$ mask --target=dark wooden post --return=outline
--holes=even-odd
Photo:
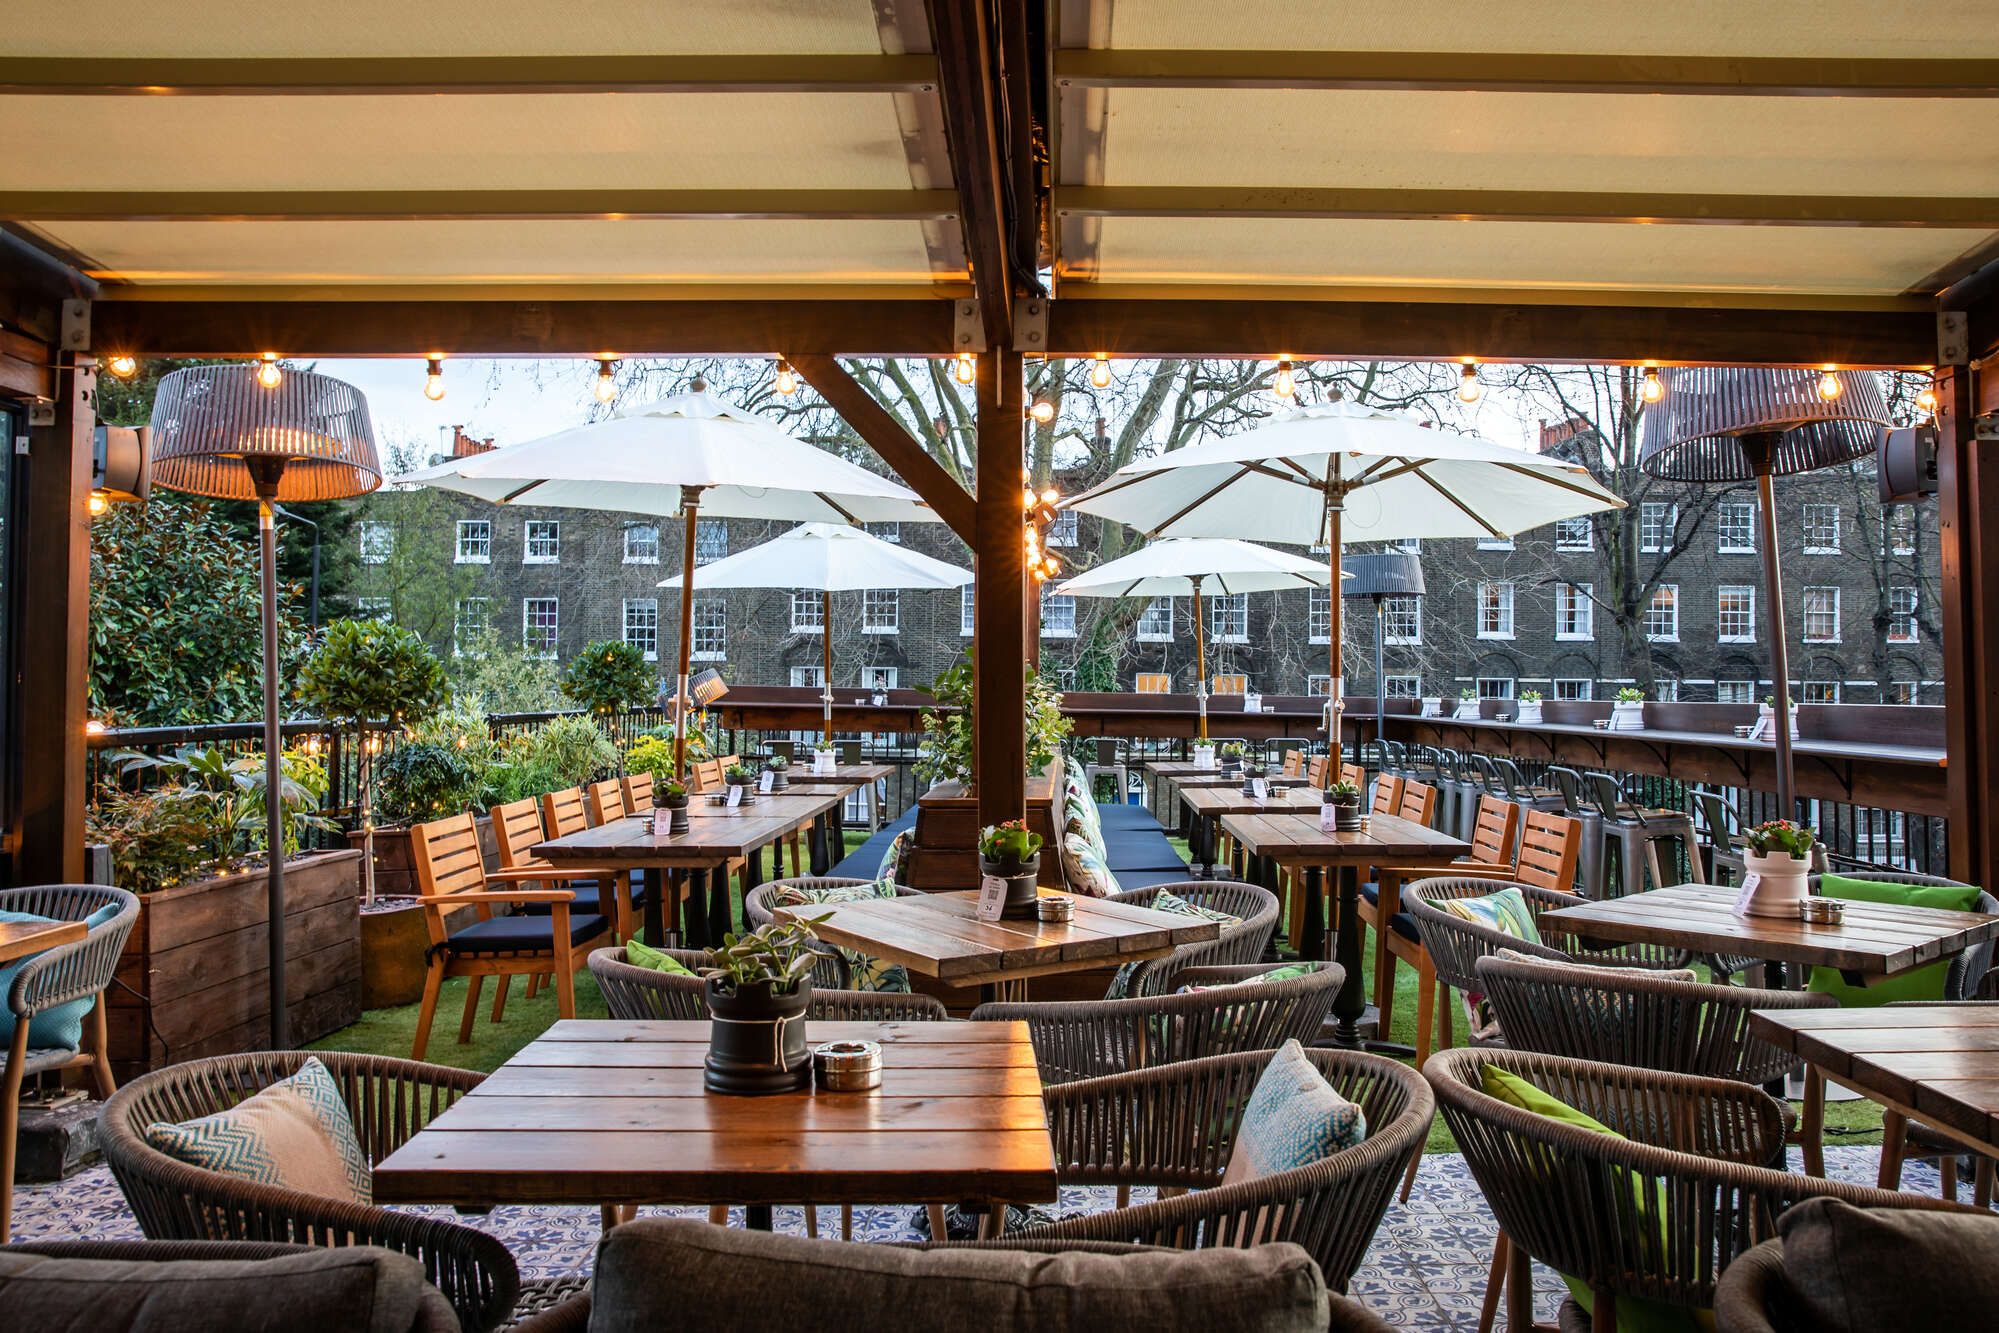
[[[89,659],[88,620],[89,498],[95,413],[94,361],[87,355],[64,351],[56,357],[53,410],[37,413],[26,468],[26,529],[21,573],[25,584],[20,643],[21,843],[14,876],[20,884],[80,882],[84,875],[84,817],[87,789],[85,729]]]
[[[1999,795],[1990,748],[1999,722],[1999,569],[1993,568],[1994,546],[1999,540],[1999,444],[1977,441],[1972,425],[1980,404],[1971,368],[1957,365],[1938,369],[1938,464],[1949,831],[1949,875],[1979,885],[1999,883]]]
[[[1023,437],[1022,362],[1018,352],[998,349],[981,355],[977,384],[977,412],[975,595],[974,768],[981,825],[1025,817],[1025,753],[1024,715],[1025,592],[1022,491]]]

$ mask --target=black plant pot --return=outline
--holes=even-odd
[[[741,788],[743,793],[740,799],[740,804],[745,805],[755,804],[757,796],[755,783],[748,783],[728,782],[727,786]]]
[[[1244,760],[1240,757],[1230,757],[1224,756],[1221,760],[1221,770],[1225,775],[1234,776],[1242,771]]]
[[[982,875],[998,876],[1007,882],[1007,891],[1003,916],[1016,918],[1031,917],[1036,914],[1039,853],[1023,861],[995,861],[981,857],[980,866]]]
[[[688,807],[687,800],[683,795],[677,803],[670,800],[661,802],[660,807],[669,811],[669,834],[683,834],[688,832]]]
[[[806,1014],[811,998],[811,980],[806,976],[791,994],[773,995],[769,982],[725,992],[712,977],[704,986],[711,1017],[710,1049],[704,1064],[704,1085],[710,1091],[734,1095],[767,1095],[800,1090],[810,1086],[812,1070],[806,1032]]]
[[[773,777],[771,788],[772,792],[785,791],[789,785],[787,772],[783,770],[771,770]]]
[[[1356,832],[1361,828],[1361,808],[1358,802],[1346,803],[1334,802],[1333,807],[1335,814],[1335,831]]]

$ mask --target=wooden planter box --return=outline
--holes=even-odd
[[[377,828],[374,835],[376,896],[415,896],[420,892],[415,871],[409,828]],[[497,850],[489,816],[481,815],[475,818],[483,857],[488,867],[497,865]],[[357,851],[363,847],[363,833],[351,829],[346,835],[349,847]]]
[[[966,794],[957,782],[940,783],[919,798],[914,840],[898,874],[898,881],[910,887],[932,891],[977,889],[979,882],[977,845],[980,828],[976,796]],[[1026,784],[1027,824],[1044,839],[1038,883],[1045,888],[1066,888],[1061,862],[1061,835],[1055,794],[1061,790],[1062,762],[1059,755],[1045,775],[1029,778]]]
[[[121,1082],[136,1074],[194,1058],[262,1049],[269,1045],[267,879],[260,869],[140,896],[141,913],[120,960],[117,977],[133,993],[114,987],[109,993],[109,1034],[114,1073]],[[360,1018],[361,972],[358,917],[360,853],[350,850],[309,854],[286,864],[286,972],[292,1039],[302,1045]]]

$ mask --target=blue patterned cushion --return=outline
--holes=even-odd
[[[1366,1119],[1360,1107],[1340,1096],[1311,1063],[1299,1042],[1292,1038],[1274,1054],[1251,1095],[1236,1136],[1223,1185],[1249,1181],[1316,1163],[1343,1149],[1358,1146],[1366,1136]]]
[[[96,1003],[96,996],[87,996],[45,1009],[30,1020],[28,1046],[36,1050],[78,1050],[81,1044],[83,1023]],[[16,1023],[15,1015],[4,1002],[19,972],[40,952],[16,960],[0,969],[0,1043],[11,1043]],[[112,902],[84,919],[86,931],[94,930],[116,918],[120,907]],[[34,914],[0,911],[0,922],[52,923],[58,919]]]
[[[1147,906],[1154,910],[1215,921],[1224,925],[1240,924],[1241,918],[1220,910],[1199,905],[1179,897],[1167,890],[1160,889]]]
[[[1428,900],[1430,906],[1464,920],[1496,930],[1513,937],[1537,944],[1542,942],[1531,912],[1519,888],[1509,887],[1483,896]]]
[[[892,838],[885,851],[877,872],[877,881],[893,883],[899,880],[901,867],[914,840],[914,829],[906,829],[899,832]]]
[[[1203,985],[1188,984],[1180,986],[1176,993],[1191,994],[1242,986],[1268,985],[1316,973],[1319,969],[1319,963],[1301,963],[1271,968],[1236,981]]]
[[[364,1204],[372,1202],[371,1167],[360,1145],[346,1102],[328,1069],[315,1058],[308,1058],[295,1074],[268,1087],[226,1111],[182,1123],[156,1122],[146,1127],[145,1138],[154,1148],[187,1164],[317,1196]]]

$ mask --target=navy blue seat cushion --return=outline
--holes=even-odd
[[[1392,916],[1390,923],[1392,930],[1397,934],[1412,942],[1420,943],[1420,935],[1412,913],[1398,912]]]
[[[570,906],[572,913],[585,913],[604,914],[600,902],[598,880],[577,880],[558,885],[537,884],[532,887],[561,887],[571,889],[576,895]],[[628,905],[633,908],[639,907],[643,892],[642,872],[634,872],[627,885]],[[543,903],[516,905],[516,913],[545,916],[552,914],[552,905]]]
[[[1112,831],[1130,829],[1160,831],[1161,825],[1151,812],[1142,806],[1126,804],[1107,804],[1099,803],[1097,809],[1100,823],[1107,834]]]
[[[1187,867],[1183,864],[1177,868],[1114,870],[1112,874],[1122,892],[1159,885],[1167,885],[1187,882],[1191,877]]]
[[[1360,895],[1371,905],[1378,902],[1380,892],[1378,882],[1366,882],[1360,885]]]
[[[1185,865],[1163,833],[1127,830],[1105,833],[1106,862],[1113,873],[1127,869],[1157,869]]]
[[[873,880],[877,878],[881,863],[889,844],[898,833],[914,827],[917,810],[912,806],[900,816],[872,835],[853,852],[845,857],[828,872],[830,876]]]
[[[445,944],[451,954],[463,956],[546,950],[554,947],[553,916],[510,915],[479,922],[452,933]],[[605,917],[587,913],[572,913],[569,919],[569,943],[576,947],[607,929]]]

